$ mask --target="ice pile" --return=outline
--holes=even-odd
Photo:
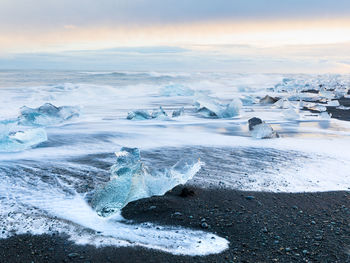
[[[213,98],[206,96],[207,97],[202,97],[197,99],[194,104],[196,108],[197,112],[206,117],[215,118],[229,118],[233,117],[238,116],[242,107],[242,103],[240,99],[236,98],[232,100],[229,104],[221,104]]]
[[[173,84],[165,86],[161,90],[161,95],[164,96],[170,97],[175,96],[193,96],[195,92],[192,90],[180,84]]]
[[[200,169],[202,164],[199,160],[193,161],[180,161],[168,170],[152,174],[148,170],[141,161],[140,152],[138,148],[131,148],[123,147],[120,152],[116,153],[117,159],[116,163],[111,168],[111,175],[110,180],[103,188],[96,190],[91,202],[92,206],[100,216],[106,217],[119,211],[130,202],[136,200],[156,195],[162,195],[176,186],[185,183],[195,175]]]
[[[69,106],[56,107],[50,103],[46,103],[38,108],[31,108],[24,106],[20,109],[19,123],[23,125],[44,126],[48,126],[58,124],[71,119],[79,116],[79,110],[77,107]]]
[[[41,128],[19,130],[15,130],[16,127],[9,124],[5,124],[1,123],[0,126],[0,152],[15,152],[22,151],[46,141],[47,139],[47,135],[45,130]]]
[[[255,117],[248,120],[249,129],[253,138],[259,139],[274,138],[278,138],[279,136],[272,128],[272,127],[264,122],[259,118],[258,118]]]

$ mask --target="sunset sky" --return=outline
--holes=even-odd
[[[244,73],[252,72],[291,73],[350,73],[350,1],[346,0],[215,0],[88,0],[0,0],[0,69],[64,69],[167,70],[230,71]]]

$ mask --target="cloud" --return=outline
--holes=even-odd
[[[0,24],[3,30],[21,30],[29,28],[33,30],[44,31],[67,27],[96,26],[113,26],[117,27],[139,25],[138,26],[180,23],[187,23],[220,20],[232,20],[236,21],[245,20],[287,19],[302,18],[331,18],[348,17],[350,10],[350,0],[339,0],[335,2],[331,0],[282,0],[196,0],[111,0],[39,0],[0,0]]]

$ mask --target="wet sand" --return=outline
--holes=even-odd
[[[302,193],[298,194],[276,193],[248,192],[229,190],[211,190],[188,187],[195,193],[186,197],[181,196],[182,187],[178,187],[161,197],[154,197],[133,202],[123,209],[123,217],[138,222],[154,222],[159,224],[181,226],[213,232],[231,241],[229,249],[220,254],[201,257],[176,256],[158,251],[139,248],[120,248],[112,247],[96,248],[92,246],[78,246],[69,241],[65,236],[47,235],[41,236],[21,235],[4,240],[0,240],[0,262],[347,262],[350,258],[350,192]]]

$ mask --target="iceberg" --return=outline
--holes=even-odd
[[[138,120],[157,119],[167,119],[168,117],[167,113],[164,110],[160,105],[159,109],[155,110],[150,114],[148,111],[144,110],[137,110],[128,112],[127,119],[130,120]]]
[[[162,172],[151,174],[142,162],[139,149],[123,147],[116,155],[117,159],[115,164],[111,167],[111,171],[110,181],[103,187],[97,190],[94,194],[91,203],[97,214],[103,217],[109,216],[119,211],[130,202],[140,199],[157,195],[162,195],[176,186],[185,183],[195,175],[200,169],[202,164],[199,160],[193,161],[186,161],[182,160],[169,169]]]
[[[261,119],[255,117],[248,120],[249,129],[253,138],[260,139],[273,138],[277,138],[279,137],[278,133],[275,132],[272,127],[261,120]]]
[[[193,96],[195,92],[192,90],[180,84],[170,84],[172,85],[168,85],[162,88],[160,92],[162,96],[168,96],[166,97],[177,96]]]
[[[196,107],[197,111],[197,112],[206,117],[217,118],[230,118],[236,116],[238,116],[241,108],[242,108],[242,103],[240,99],[236,98],[232,100],[230,104],[224,105],[219,103],[214,99],[210,97],[204,97],[197,100],[194,105]]]
[[[173,111],[172,115],[173,119],[174,117],[178,117],[184,115],[184,107],[180,107],[182,108]]]
[[[20,131],[12,131],[13,127],[9,127],[8,125],[0,124],[0,152],[16,152],[25,150],[41,143],[47,141],[47,135],[45,130],[41,128],[31,129]]]
[[[38,108],[31,108],[24,106],[20,109],[19,123],[23,125],[46,126],[55,125],[79,116],[79,108],[71,106],[67,106],[57,107],[50,103],[46,103]]]

